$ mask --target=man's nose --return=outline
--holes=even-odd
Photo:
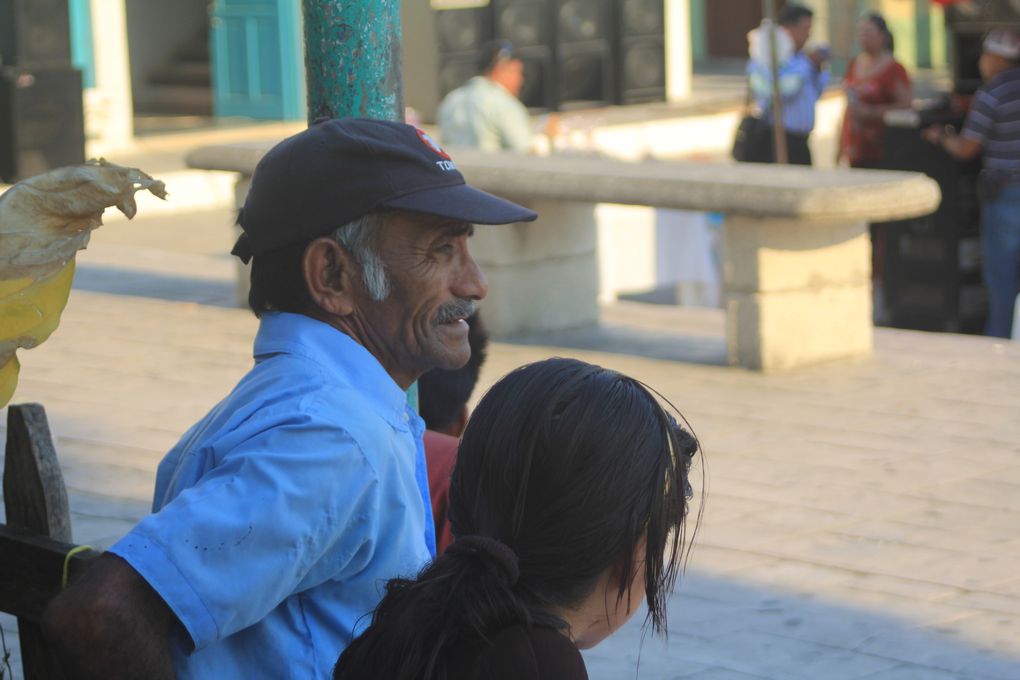
[[[460,272],[455,283],[455,287],[452,292],[459,297],[475,300],[480,300],[485,298],[488,292],[488,284],[485,276],[481,269],[468,250],[465,248]]]

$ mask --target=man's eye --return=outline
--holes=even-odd
[[[437,251],[444,254],[452,254],[455,249],[454,245],[451,243],[445,243],[437,247]]]

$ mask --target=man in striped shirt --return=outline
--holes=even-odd
[[[778,79],[783,108],[783,122],[786,132],[789,163],[810,166],[812,162],[807,139],[815,126],[815,106],[829,80],[830,74],[823,66],[827,56],[827,50],[817,49],[805,54],[804,48],[808,41],[813,24],[813,12],[806,7],[792,3],[786,5],[778,16],[779,31],[787,35],[777,35],[777,59],[779,66]],[[753,52],[748,64],[749,84],[761,116],[772,124],[772,72],[768,49]],[[775,162],[770,135],[761,148],[751,150],[749,162]],[[769,26],[765,23],[748,36],[751,41],[767,42]],[[783,43],[792,43],[792,53],[784,60]]]
[[[928,141],[941,145],[952,156],[967,161],[982,154],[983,167],[979,180],[979,196],[981,200],[981,233],[984,279],[989,295],[989,313],[986,336],[1010,337],[1015,302],[1020,291],[1020,35],[1008,29],[994,29],[985,39],[979,65],[984,83],[975,95],[962,132],[958,135],[948,128],[931,127],[923,134]]]

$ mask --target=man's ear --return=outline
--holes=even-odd
[[[353,284],[356,273],[356,264],[346,251],[331,237],[321,237],[312,241],[305,250],[302,263],[302,268],[306,286],[312,301],[323,311],[331,315],[341,317],[350,315],[354,310]]]

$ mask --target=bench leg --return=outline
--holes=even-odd
[[[824,361],[870,355],[873,345],[873,332],[870,263],[870,242],[865,222],[809,222],[796,220],[727,216],[724,231],[724,275],[727,303],[727,344],[730,363],[756,370],[771,371],[791,369]]]

